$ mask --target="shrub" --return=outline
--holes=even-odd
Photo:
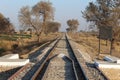
[[[18,44],[13,44],[12,47],[13,49],[17,49],[18,48]]]
[[[0,49],[0,54],[1,56],[4,51],[5,53],[5,49],[1,48]]]

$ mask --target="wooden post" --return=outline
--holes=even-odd
[[[106,39],[106,47],[108,43],[108,42]]]
[[[99,47],[98,56],[100,53],[100,30],[99,33]]]
[[[112,46],[114,39],[111,39],[111,44],[110,51],[110,55],[112,55],[112,51],[113,45]]]
[[[112,51],[114,39],[113,36],[113,29],[111,32],[111,44],[110,51],[110,55],[112,55]]]

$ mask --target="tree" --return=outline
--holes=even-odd
[[[120,29],[120,0],[96,0],[96,3],[90,2],[88,6],[86,8],[84,12],[81,13],[83,13],[83,17],[88,21],[90,22],[94,22],[94,23],[97,27],[99,30],[102,26],[103,28],[104,29],[110,27],[113,29],[113,37],[112,42],[114,43],[115,38],[120,34],[119,31],[120,33],[119,29],[120,31],[119,27]],[[106,42],[107,44],[107,39]]]
[[[46,24],[45,26],[46,22],[47,21],[48,21],[52,19],[54,14],[54,8],[53,8],[51,3],[43,1],[40,1],[40,2],[36,4],[36,5],[31,8],[27,6],[21,8],[20,12],[19,13],[19,17],[18,15],[19,19],[19,20],[22,26],[25,27],[31,27],[35,30],[38,37],[38,41],[40,41],[40,37],[42,32],[46,33]]]
[[[75,20],[76,19],[72,19],[67,21],[67,25],[70,27],[65,30],[72,32],[76,32],[78,28],[79,23],[77,19]]]
[[[86,8],[84,12],[81,13],[83,13],[83,17],[88,21],[91,22],[95,22],[93,23],[97,26],[98,30],[99,28],[104,26],[109,27],[113,27],[114,34],[116,34],[113,36],[117,35],[116,30],[116,28],[120,27],[120,13],[119,15],[120,11],[120,0],[96,0],[96,3],[90,2],[88,6]]]
[[[15,31],[14,28],[13,24],[11,22],[10,24],[10,19],[9,18],[5,18],[0,12],[0,33],[9,34],[13,33]]]
[[[70,32],[70,28],[66,28],[66,31],[69,32]]]
[[[30,28],[28,28],[27,31],[30,31],[30,35],[32,36],[32,29]]]
[[[45,24],[47,24],[46,27],[47,31],[46,29],[47,33],[53,32],[54,34],[54,32],[58,32],[60,28],[61,24],[58,22],[54,22],[50,21]]]

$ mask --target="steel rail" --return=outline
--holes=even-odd
[[[24,70],[28,69],[29,65],[30,66],[32,65],[29,63],[24,66],[14,74],[9,78],[7,79],[10,80],[15,80],[21,72],[24,72]]]
[[[74,69],[75,79],[76,80],[78,80],[77,75],[75,68],[75,66],[74,62],[70,57],[66,56],[64,57],[67,58],[70,62],[71,60],[73,71]],[[45,73],[44,74],[43,78],[40,80],[45,80],[45,78],[48,72],[48,70],[50,66],[48,64],[48,66]]]
[[[27,70],[30,65],[32,69],[33,65],[29,63],[27,64],[20,69],[18,71],[8,78],[8,80],[15,80],[18,76],[19,78],[20,73],[24,72],[27,73],[26,70],[26,68]],[[49,41],[43,44],[39,47],[38,48],[38,49],[33,52],[32,50],[33,53],[40,49],[42,47],[50,43]],[[30,53],[31,53],[31,52],[30,51]]]
[[[50,49],[49,53],[47,54],[46,55],[45,59],[38,69],[31,78],[31,80],[36,80],[37,77],[39,73],[40,73],[48,59],[49,59],[50,54],[51,55],[55,48],[60,39],[58,39],[54,46]]]
[[[102,71],[97,67],[95,68],[99,71],[99,75],[100,74],[103,76],[105,80],[111,80],[102,72],[104,71]],[[89,78],[86,74],[82,66],[80,65],[82,64],[79,64],[81,68],[85,78],[85,80],[89,80]],[[74,54],[74,50],[73,50],[71,45],[68,39],[68,35],[66,33],[66,36],[67,40],[70,45],[71,48]],[[77,57],[76,54],[75,56]],[[78,60],[77,59],[77,61],[78,61]]]
[[[80,64],[79,63],[78,59],[77,59],[75,55],[75,59],[76,58],[79,65],[81,69],[84,76],[83,75],[84,79],[85,80],[89,80],[86,75],[84,70]],[[73,54],[75,54],[71,45],[68,38],[67,33],[66,35],[66,39],[69,44]],[[78,76],[80,76],[76,74],[77,78],[77,80],[79,80]],[[76,72],[77,74],[77,71]]]

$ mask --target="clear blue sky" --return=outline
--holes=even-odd
[[[81,29],[84,30],[87,28],[88,24],[87,24],[85,19],[83,18],[82,17],[81,11],[83,11],[90,1],[96,1],[94,0],[49,0],[51,2],[52,2],[54,8],[55,6],[55,21],[57,21],[61,23],[62,25],[60,30],[63,31],[65,31],[66,27],[68,27],[66,23],[67,20],[70,19],[78,19],[80,24],[79,29],[80,31]],[[12,23],[15,25],[16,29],[19,29],[18,14],[19,11],[22,6],[27,6],[27,5],[31,7],[35,5],[38,2],[42,0],[1,0],[0,5],[0,13],[2,13],[5,17],[9,17]]]

